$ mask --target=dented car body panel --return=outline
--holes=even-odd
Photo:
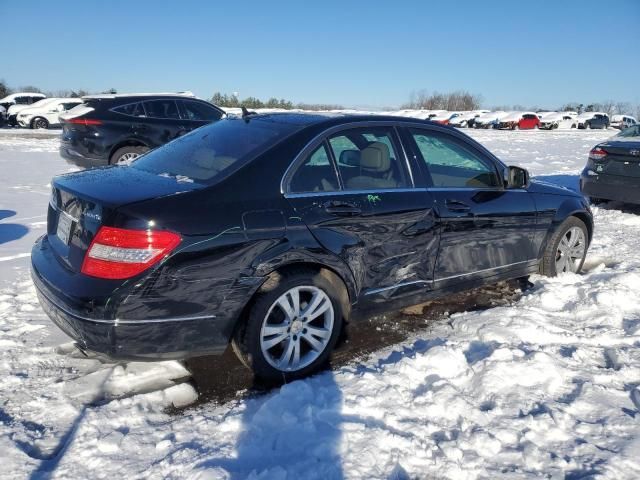
[[[341,279],[348,294],[352,319],[419,303],[440,295],[536,272],[544,243],[559,221],[577,212],[590,222],[590,213],[579,194],[533,183],[526,189],[506,189],[502,181],[503,163],[470,138],[450,128],[419,120],[377,116],[283,115],[257,115],[243,120],[224,120],[191,133],[205,139],[208,130],[230,121],[246,122],[246,129],[267,121],[286,123],[286,136],[234,167],[233,171],[214,182],[185,179],[179,175],[155,175],[126,165],[64,175],[53,180],[54,200],[50,204],[47,235],[38,240],[32,251],[32,275],[43,307],[52,319],[83,348],[112,358],[152,360],[222,353],[258,290],[274,273],[298,264],[331,270]],[[326,190],[292,191],[289,181],[314,150],[331,143],[327,140],[357,128],[365,149],[372,145],[384,154],[386,150],[359,130],[388,131],[394,153],[392,159],[404,173],[403,187],[349,189],[347,177],[338,171],[354,165],[341,164],[334,154],[311,166],[337,173],[337,185]],[[81,258],[101,225],[129,229],[154,229],[178,232],[182,239],[178,248],[149,270],[127,280],[106,280],[85,275],[80,270]],[[501,183],[491,188],[436,188],[412,135],[416,130],[451,138],[490,166]],[[56,231],[60,215],[72,216],[72,229],[67,245],[62,245]],[[159,149],[181,147],[179,140]],[[387,157],[371,157],[387,166]],[[389,173],[377,183],[388,184]]]

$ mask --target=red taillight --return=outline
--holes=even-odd
[[[67,123],[89,126],[94,125],[101,125],[102,123],[103,122],[99,120],[78,117],[67,120]]]
[[[181,241],[180,235],[167,231],[145,230],[131,230],[102,226],[99,230],[92,242],[85,256],[81,270],[83,274],[96,277],[110,279],[123,279],[132,277],[144,271],[161,260],[178,246]]]
[[[600,160],[604,158],[608,155],[608,152],[603,149],[599,147],[595,147],[590,151],[589,155],[589,159],[594,160]]]

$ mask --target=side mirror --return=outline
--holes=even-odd
[[[514,166],[510,166],[505,169],[504,175],[504,179],[505,187],[509,189],[518,189],[527,188],[529,185],[529,172],[525,169],[520,167]]]

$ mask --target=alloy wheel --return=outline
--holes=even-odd
[[[125,153],[119,157],[116,163],[119,164],[127,165],[129,164],[140,156],[140,154],[138,153],[132,152],[128,152],[126,153]]]
[[[584,233],[582,229],[578,227],[572,227],[563,235],[557,249],[555,264],[557,273],[568,272],[577,272],[581,264],[586,252],[586,241]]]
[[[271,305],[264,319],[260,333],[260,347],[266,361],[273,367],[282,372],[293,372],[304,368],[312,363],[324,352],[331,340],[334,324],[334,310],[332,302],[326,293],[318,287],[312,286],[298,286],[288,290]]]
[[[36,129],[45,129],[47,128],[47,124],[46,120],[42,119],[38,119],[37,121],[36,119],[35,125]]]

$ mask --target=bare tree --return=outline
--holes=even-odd
[[[615,105],[615,113],[618,114],[627,114],[632,111],[631,103],[627,102],[617,102]]]
[[[604,112],[610,116],[614,113],[614,109],[616,104],[616,102],[612,100],[606,100],[602,102],[601,101],[600,111]]]

